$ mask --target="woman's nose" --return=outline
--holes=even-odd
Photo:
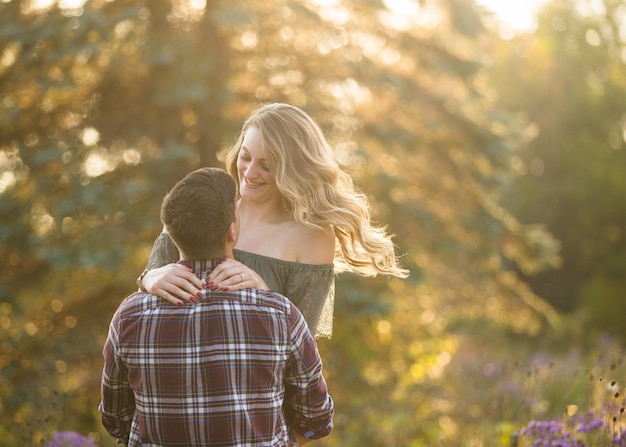
[[[250,162],[245,166],[244,173],[246,176],[247,177],[253,177],[256,171],[256,165],[252,162]]]

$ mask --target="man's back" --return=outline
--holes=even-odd
[[[315,341],[298,310],[283,296],[269,292],[251,289],[237,292],[207,292],[207,297],[196,305],[174,306],[157,297],[143,293],[134,294],[123,302],[114,316],[105,350],[105,369],[103,375],[103,422],[112,434],[122,436],[128,429],[136,405],[136,412],[132,424],[129,445],[158,446],[194,445],[229,446],[289,446],[288,426],[314,440],[326,435],[332,430],[333,403],[327,392]],[[196,263],[193,270],[204,279],[212,264]],[[116,414],[107,414],[110,402],[115,402]]]

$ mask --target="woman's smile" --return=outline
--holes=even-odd
[[[263,183],[261,182],[256,182],[252,181],[244,175],[243,174],[244,181],[245,179],[246,184],[252,187],[258,187],[263,185]]]

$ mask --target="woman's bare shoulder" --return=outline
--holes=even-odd
[[[329,264],[333,262],[335,253],[335,237],[334,232],[331,226],[326,226],[322,228],[318,228],[303,224],[296,224],[293,230],[292,238],[297,243],[297,261],[306,264]]]

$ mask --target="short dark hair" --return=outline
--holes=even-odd
[[[229,225],[235,221],[235,207],[236,185],[234,181],[225,170],[217,168],[203,168],[192,172],[176,184],[164,198],[161,208],[161,220],[178,249],[187,257],[197,260],[206,260],[223,254],[223,250]]]

